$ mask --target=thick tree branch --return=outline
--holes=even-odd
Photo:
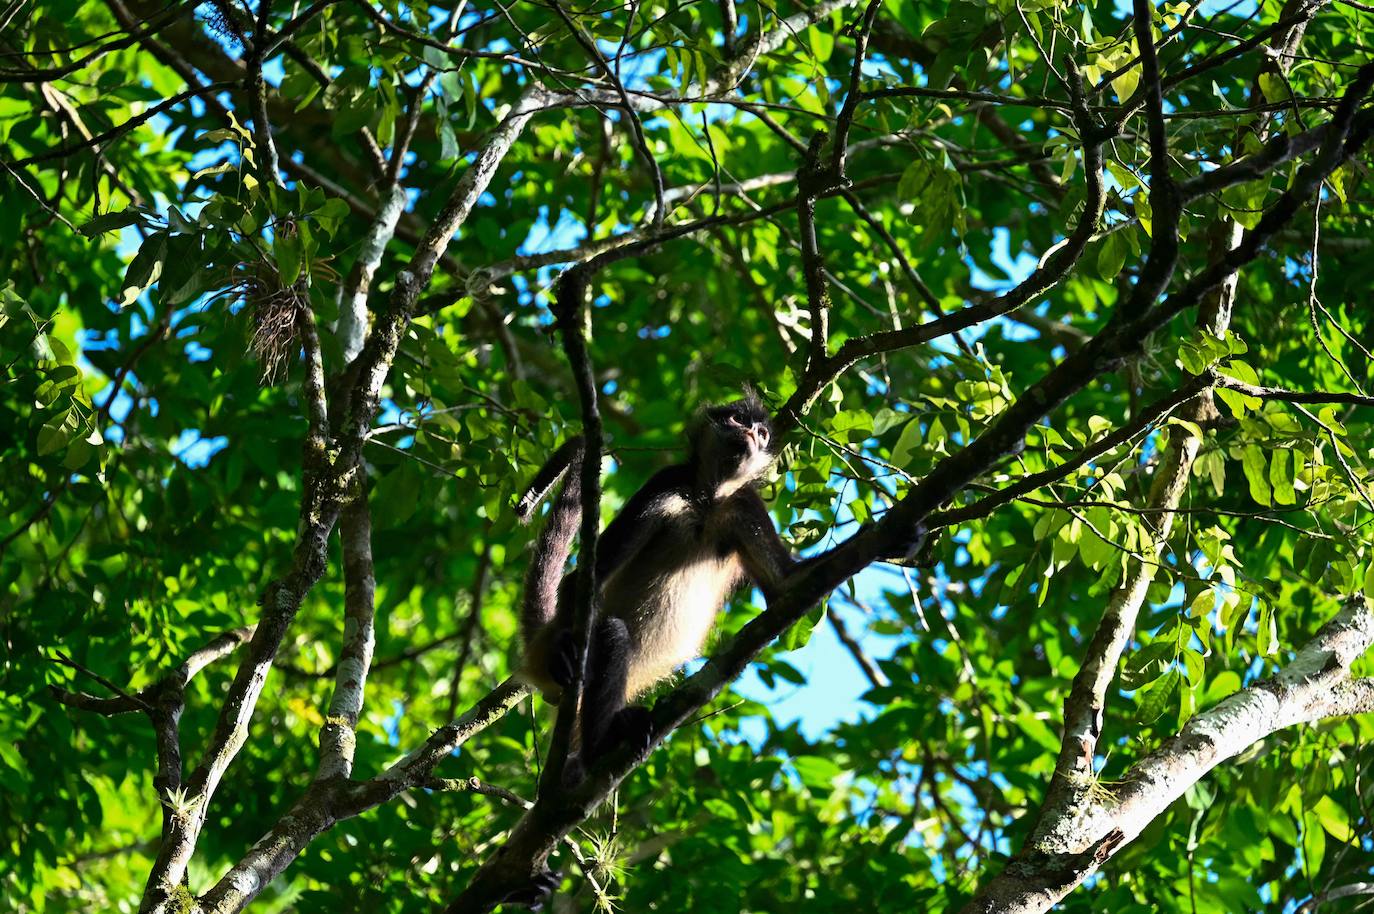
[[[1072,812],[1072,824],[1063,830],[1063,848],[1019,855],[1005,870],[982,887],[977,896],[962,909],[964,914],[1030,914],[1047,910],[1122,846],[1129,842],[1212,769],[1280,729],[1370,710],[1374,703],[1370,679],[1350,680],[1350,665],[1374,643],[1374,613],[1365,597],[1355,597],[1276,674],[1232,695],[1211,708],[1192,717],[1178,734],[1129,769],[1115,790],[1097,792]],[[1065,868],[1061,861],[1095,847],[1105,847],[1105,853],[1091,854],[1080,868]]]
[[[984,886],[969,909],[1001,911],[1010,900],[1013,910],[1041,910],[1059,896],[1050,886],[1064,886],[1068,890],[1109,857],[1128,836],[1117,826],[1085,838],[1079,831],[1083,811],[1091,807],[1096,747],[1101,736],[1107,695],[1120,657],[1135,630],[1135,622],[1157,570],[1147,560],[1131,570],[1122,586],[1111,595],[1064,705],[1063,744],[1035,827],[1007,870]],[[1147,500],[1147,509],[1158,515],[1148,554],[1151,560],[1165,545],[1173,518],[1187,486],[1200,443],[1192,434],[1172,434]],[[1236,290],[1235,271],[1223,275],[1198,315],[1200,329],[1217,337],[1224,334],[1231,318]],[[1023,867],[1034,871],[1043,884],[1043,893],[1015,899],[1015,891],[1005,892],[1007,881],[1016,879]],[[1211,237],[1214,263],[1223,260],[1242,238],[1223,224]],[[1202,422],[1212,408],[1206,390],[1190,403],[1191,420]],[[1155,154],[1165,152],[1164,136],[1152,134],[1152,168],[1162,164]],[[1152,127],[1162,127],[1157,111],[1158,98],[1150,98]],[[1135,28],[1147,18],[1137,0]],[[1063,866],[1066,857],[1082,861],[1082,865]],[[1227,380],[1209,371],[1212,385]],[[980,899],[991,906],[979,907]]]
[[[366,495],[362,495],[343,510],[340,521],[345,589],[345,605],[343,639],[337,670],[333,695],[325,722],[320,731],[320,758],[315,780],[349,777],[352,772],[356,741],[356,729],[363,705],[367,678],[375,644],[375,583],[372,554],[371,510]]]
[[[391,150],[381,202],[372,218],[355,262],[339,292],[339,317],[335,330],[343,355],[344,364],[348,365],[361,353],[368,331],[368,298],[373,279],[389,244],[394,237],[407,203],[406,188],[400,183],[400,170],[416,131],[426,95],[436,76],[431,70],[421,81],[412,95],[409,114]]]

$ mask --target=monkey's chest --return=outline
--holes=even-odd
[[[742,578],[742,567],[735,552],[721,549],[711,531],[697,525],[678,524],[664,530],[614,575],[603,593],[605,610],[625,620],[633,645],[629,690],[631,695],[638,694],[686,662],[699,656],[721,607]]]

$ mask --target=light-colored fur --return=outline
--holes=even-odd
[[[744,578],[745,570],[736,553],[722,554],[717,547],[728,519],[727,509],[719,503],[703,510],[679,495],[668,495],[658,504],[624,562],[601,585],[601,612],[624,620],[632,641],[625,700],[632,700],[700,654],[721,607]],[[556,701],[561,691],[546,673],[556,628],[548,625],[537,633],[527,647],[519,678]]]
[[[735,493],[745,486],[753,483],[766,474],[772,462],[772,457],[767,451],[756,451],[743,461],[734,475],[718,483],[716,490],[717,498],[727,498]]]
[[[632,641],[631,660],[627,685],[627,700],[633,699],[689,661],[699,656],[722,605],[743,578],[744,570],[737,556],[718,552],[719,532],[713,528],[723,521],[716,510],[706,509],[705,516],[685,499],[672,495],[659,506],[657,530],[603,584],[603,612],[624,619]]]

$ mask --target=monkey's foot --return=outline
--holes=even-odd
[[[562,882],[562,874],[552,870],[545,866],[533,875],[529,884],[508,892],[499,903],[525,906],[534,911],[542,910],[552,893]]]
[[[561,688],[568,688],[572,683],[579,660],[577,647],[573,633],[570,628],[563,628],[555,637],[553,647],[548,660],[550,678]]]
[[[883,561],[909,568],[923,568],[935,563],[934,548],[940,539],[940,530],[931,535],[923,523],[900,539],[895,548],[887,550],[888,554],[882,556]]]
[[[586,768],[580,754],[571,754],[566,758],[561,776],[561,782],[565,789],[572,789],[578,787],[586,778]]]
[[[648,708],[637,705],[629,705],[618,712],[612,725],[615,742],[632,747],[637,761],[643,761],[649,754],[652,744],[652,715]]]

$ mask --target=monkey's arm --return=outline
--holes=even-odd
[[[627,502],[598,538],[596,563],[597,581],[604,582],[623,563],[633,557],[650,538],[663,521],[665,501],[672,496],[681,495],[690,490],[690,474],[684,465],[667,467],[653,475]]]
[[[764,594],[766,598],[770,597],[788,574],[800,564],[775,530],[768,508],[756,491],[749,489],[735,495],[734,545],[738,550],[749,578]]]

